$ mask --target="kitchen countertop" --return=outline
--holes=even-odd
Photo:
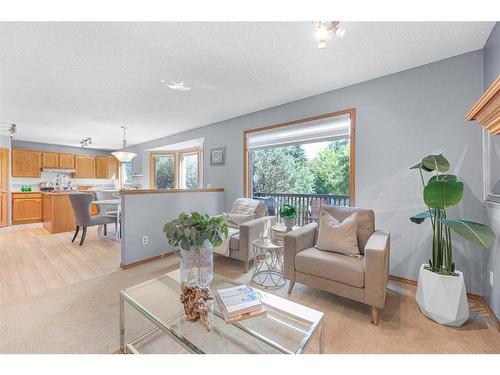
[[[78,191],[66,191],[63,190],[59,191],[53,191],[41,192],[42,194],[53,195],[65,195],[74,193],[78,193]]]

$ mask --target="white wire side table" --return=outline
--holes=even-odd
[[[285,285],[286,281],[283,272],[283,241],[278,239],[265,238],[261,238],[252,242],[254,254],[254,264],[252,278],[252,283],[265,288],[279,288]]]

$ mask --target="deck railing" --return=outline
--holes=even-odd
[[[260,198],[268,197],[272,201],[274,209],[274,214],[280,220],[279,209],[285,204],[289,204],[295,207],[297,212],[296,225],[302,226],[310,222],[317,220],[321,206],[329,205],[344,206],[349,206],[349,196],[343,195],[313,194],[276,193],[269,193],[260,192],[252,194],[255,198]]]

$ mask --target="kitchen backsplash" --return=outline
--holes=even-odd
[[[15,192],[17,191],[21,191],[21,187],[24,185],[31,185],[33,191],[39,191],[39,184],[43,182],[53,182],[57,177],[57,173],[47,172],[42,172],[41,178],[17,178],[15,177],[11,178],[11,191]],[[117,181],[110,179],[78,179],[68,178],[74,188],[80,185],[92,185],[98,188],[106,189],[117,188]]]

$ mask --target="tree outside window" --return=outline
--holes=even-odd
[[[334,141],[255,149],[250,152],[252,188],[252,193],[291,193],[316,194],[349,195],[349,139],[342,139]]]

